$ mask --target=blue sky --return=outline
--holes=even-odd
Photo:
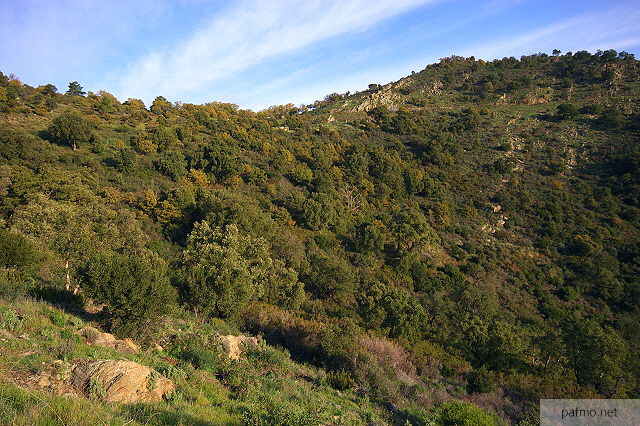
[[[64,93],[70,81],[78,80],[88,91],[106,90],[124,101],[129,97],[142,99],[148,104],[159,94],[172,101],[195,103],[222,101],[257,110],[276,104],[313,102],[329,93],[362,90],[370,83],[385,83],[422,69],[439,58],[453,54],[488,59],[542,52],[608,49],[625,50],[638,56],[640,45],[640,8],[637,1],[543,0],[247,0],[101,0],[0,0],[0,70],[6,74],[13,73],[29,85],[53,83]]]

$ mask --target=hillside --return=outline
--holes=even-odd
[[[538,54],[489,62],[452,56],[397,81],[352,94],[332,94],[309,106],[284,105],[257,112],[222,103],[199,105],[172,103],[159,95],[149,108],[134,98],[122,103],[107,92],[85,94],[75,81],[63,95],[52,84],[33,87],[0,73],[0,329],[0,380],[3,384],[0,416],[16,423],[92,423],[98,417],[112,423],[255,424],[536,424],[540,398],[639,398],[640,372],[640,64],[630,53],[609,51],[595,53]],[[175,382],[175,393],[160,402],[133,404],[107,403],[100,392],[70,395],[33,382],[58,364],[70,368],[80,360],[124,358],[146,365]],[[142,345],[138,354],[93,347],[78,333],[89,324]],[[236,360],[225,359],[216,335],[260,335],[265,341]]]

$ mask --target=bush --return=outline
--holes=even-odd
[[[573,119],[577,117],[579,113],[578,109],[572,104],[568,103],[564,103],[557,106],[557,115],[560,120],[569,120]]]
[[[440,408],[440,414],[439,423],[445,426],[485,426],[504,425],[503,421],[494,415],[491,415],[484,412],[478,407],[472,404],[455,401],[443,404]]]
[[[168,151],[170,152],[165,152],[161,158],[155,162],[156,169],[161,173],[175,180],[180,177],[186,175],[186,168],[187,164],[183,154],[175,151]]]
[[[607,108],[601,114],[597,121],[600,126],[607,128],[617,128],[621,127],[624,122],[624,118],[620,110],[616,108]]]
[[[485,368],[480,368],[469,372],[467,376],[467,380],[469,385],[469,392],[476,393],[486,393],[495,390],[496,385],[492,376],[490,372]]]
[[[34,271],[42,261],[43,257],[33,243],[25,237],[21,235],[4,229],[0,229],[0,268],[13,269],[28,273]]]
[[[77,146],[88,142],[94,139],[92,125],[84,116],[74,112],[67,112],[60,115],[54,119],[52,124],[49,129],[51,135],[56,142],[70,146],[75,150]]]
[[[335,389],[342,391],[346,390],[351,389],[356,385],[350,373],[343,371],[333,371],[328,373],[323,379],[323,383]]]
[[[123,332],[132,332],[138,327],[159,316],[168,312],[176,303],[176,292],[169,282],[166,263],[155,254],[148,254],[139,256],[114,253],[101,253],[87,261],[80,271],[80,279],[87,295],[99,303],[105,304],[112,319],[112,327]]]

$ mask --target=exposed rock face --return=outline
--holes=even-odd
[[[250,348],[255,348],[259,346],[259,341],[257,337],[247,336],[218,335],[217,338],[228,358],[232,360],[236,360],[240,359],[241,354]]]
[[[97,386],[101,398],[106,402],[121,402],[126,403],[149,402],[157,402],[174,392],[175,388],[173,382],[147,367],[132,361],[122,360],[79,360],[71,367],[71,383],[76,390],[88,396],[95,396],[90,394],[97,391],[91,386]]]
[[[353,108],[351,112],[366,112],[378,106],[385,106],[393,111],[397,110],[397,103],[401,101],[401,96],[397,93],[391,91],[390,88],[393,86],[390,84],[385,86],[380,90],[370,94],[368,98],[364,100],[361,104]]]
[[[123,352],[130,353],[139,353],[139,348],[132,340],[128,338],[121,340],[116,339],[111,333],[104,333],[93,327],[88,326],[81,329],[79,333],[84,339],[86,344],[101,346],[110,347]]]

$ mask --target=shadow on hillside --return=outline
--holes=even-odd
[[[52,135],[49,131],[48,129],[46,129],[38,131],[36,135],[40,138],[47,141],[51,143],[54,143],[54,139]]]
[[[62,310],[68,313],[76,316],[87,322],[95,322],[102,323],[106,318],[105,313],[101,312],[92,313],[85,310],[82,295],[75,295],[71,292],[50,284],[46,284],[41,286],[31,289],[29,293],[34,298],[48,302]]]

